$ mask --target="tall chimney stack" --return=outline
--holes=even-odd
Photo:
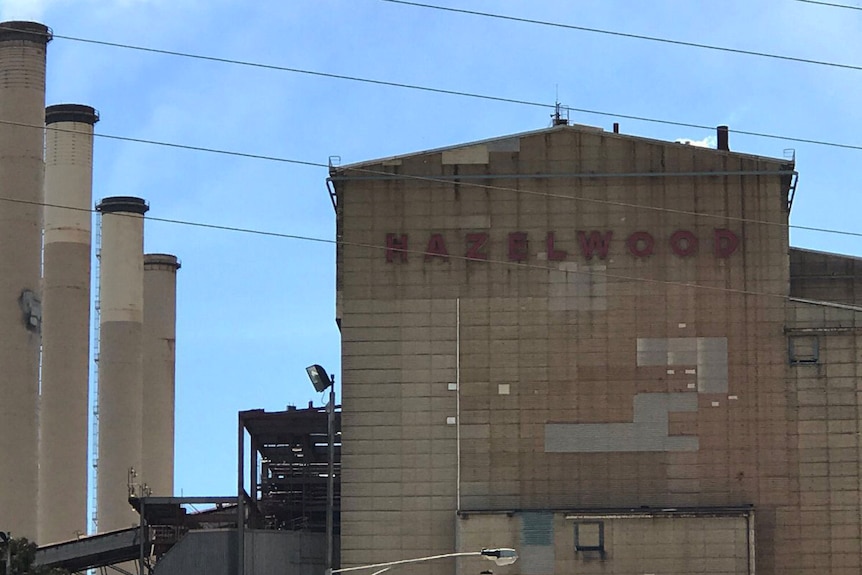
[[[42,544],[71,539],[87,531],[89,356],[92,194],[93,130],[99,116],[92,107],[73,104],[48,106],[45,113],[47,144],[46,148],[43,271],[42,377],[39,404],[39,469],[38,542]]]
[[[727,125],[717,126],[717,150],[729,151],[729,129]]]
[[[145,254],[144,259],[144,300],[143,333],[144,364],[142,465],[143,473],[142,480],[156,496],[173,496],[174,454],[175,369],[176,317],[176,272],[181,266],[176,256],[167,254]]]
[[[141,475],[142,444],[143,336],[143,216],[149,209],[144,199],[133,197],[110,197],[102,200],[97,207],[101,214],[100,281],[100,350],[98,366],[98,411],[99,423],[97,477],[97,516],[99,533],[138,524],[138,516],[128,503],[130,478],[134,484]]]
[[[41,315],[40,291],[44,162],[43,158],[44,134],[46,51],[51,35],[46,26],[32,22],[10,21],[0,23],[0,341],[0,365],[3,371],[0,381],[0,517],[4,523],[0,528],[34,540],[37,536],[39,350]]]

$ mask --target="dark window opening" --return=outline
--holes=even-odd
[[[815,364],[819,362],[819,341],[817,335],[793,335],[788,338],[788,345],[789,361],[790,365],[811,364]]]
[[[596,551],[604,553],[604,523],[601,521],[582,521],[574,524],[574,540],[576,552],[587,551]]]

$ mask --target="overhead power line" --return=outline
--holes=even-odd
[[[840,8],[853,10],[862,11],[862,7],[828,2],[816,0],[795,0],[799,2],[818,5],[830,7]]]
[[[492,191],[509,192],[519,194],[574,201],[695,217],[707,217],[744,223],[855,237],[862,237],[861,232],[798,225],[719,214],[711,214],[661,206],[653,206],[619,201],[551,193],[519,188],[479,183],[463,176],[459,180],[458,185],[462,187],[472,187]],[[330,168],[330,164],[265,155],[226,150],[105,134],[94,133],[95,137],[194,151],[313,167]],[[790,175],[794,173],[791,169],[778,172],[702,172],[697,174],[689,173],[622,174],[610,173],[570,174],[565,177],[603,178],[610,177],[622,178],[631,177],[686,177],[699,176],[706,177],[760,175]],[[431,183],[449,185],[453,183],[451,179],[438,177],[398,174],[398,178]],[[393,178],[393,173],[365,168],[349,167],[350,171],[370,177]],[[0,120],[1,124],[63,132],[75,132],[52,125],[47,127],[17,122]],[[495,176],[504,180],[505,173]]]
[[[163,218],[145,215],[145,220],[217,230],[271,237],[369,249],[382,252],[393,251],[420,256],[428,255],[424,250],[395,248],[386,245],[344,241],[339,239],[329,239],[248,228],[168,218]],[[602,271],[581,270],[565,272],[618,281],[635,282],[686,288],[700,289],[714,293],[726,293],[736,295],[756,296],[788,300],[793,298],[786,294],[706,285],[696,283],[630,276]],[[450,253],[448,259],[466,261],[480,261],[485,264],[506,266],[519,269],[556,272],[565,271],[552,265],[534,264],[496,259],[477,259]],[[84,212],[97,213],[96,210],[9,198],[0,196],[0,201],[28,205],[33,205]],[[140,217],[136,215],[116,213],[113,216]]]
[[[199,60],[278,71],[392,87],[422,91],[432,93],[550,109],[555,109],[555,104],[456,90],[339,74],[205,55],[141,46],[78,37],[53,34],[53,38],[118,48]],[[704,130],[714,130],[714,126],[628,114],[567,106],[567,111],[592,115]],[[862,150],[862,145],[850,144],[819,139],[798,137],[735,129],[730,129],[729,133],[769,139],[854,150]]]
[[[825,66],[858,71],[862,71],[862,66],[857,65],[810,59],[750,50],[739,49],[673,39],[622,32],[560,23],[498,14],[429,4],[404,0],[381,0],[386,2],[442,11],[540,25],[579,31],[682,46],[780,60],[815,65]]]

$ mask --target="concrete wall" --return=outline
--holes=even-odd
[[[342,330],[344,422],[342,525],[342,563],[346,565],[447,552],[455,548],[455,510],[561,509],[591,507],[685,507],[754,505],[757,510],[758,570],[767,574],[798,565],[798,539],[775,520],[777,510],[798,505],[795,437],[786,432],[795,415],[786,390],[785,300],[788,282],[786,190],[781,185],[781,161],[605,133],[595,129],[564,126],[535,133],[336,170],[339,219],[339,312]],[[718,171],[768,173],[772,175],[691,175]],[[415,571],[442,573],[452,566],[425,565]],[[401,176],[445,178],[441,184]]]
[[[756,547],[751,528],[755,515],[744,512],[701,512],[667,513],[650,516],[633,512],[619,512],[607,515],[592,513],[529,512],[491,515],[471,514],[458,521],[459,549],[466,551],[480,549],[499,540],[508,541],[507,546],[518,549],[520,557],[517,563],[509,567],[490,566],[495,574],[550,575],[557,573],[620,575],[651,573],[666,575],[733,575],[754,574],[754,559]],[[464,558],[459,561],[459,573],[474,573],[492,564],[477,558]]]
[[[102,240],[100,252],[100,343],[98,400],[99,420],[97,491],[98,532],[129,527],[139,523],[138,515],[128,503],[129,491],[129,473],[132,469],[139,475],[131,480],[135,484],[142,475],[143,326],[143,216],[147,208],[140,198],[107,198],[100,203]]]
[[[176,335],[176,277],[180,264],[175,256],[166,254],[146,254],[144,258],[143,369],[142,412],[142,472],[141,481],[147,484],[153,496],[173,496]]]
[[[245,534],[244,542],[246,550],[245,575],[324,575],[325,537],[321,534],[286,531],[249,530]],[[154,571],[155,575],[235,575],[237,571],[235,530],[191,531],[158,562]]]
[[[789,251],[791,271],[790,294],[793,297],[812,300],[818,300],[851,305],[862,305],[862,259],[858,258],[793,248]]]
[[[34,540],[37,536],[38,428],[39,351],[41,314],[40,275],[42,240],[42,213],[44,162],[45,76],[46,46],[51,36],[44,25],[23,22],[5,22],[0,25],[0,164],[0,239],[0,362],[4,373],[0,385],[0,473],[0,518],[3,522],[3,529]]]
[[[45,191],[43,298],[44,321],[42,331],[42,374],[40,399],[39,470],[39,528],[38,541],[42,544],[72,539],[87,531],[88,438],[90,354],[90,315],[93,125],[99,119],[92,107],[78,105],[49,106],[46,115],[47,131]]]
[[[797,463],[799,476],[798,506],[779,510],[775,522],[787,529],[791,543],[801,551],[801,560],[794,572],[808,574],[831,573],[854,574],[862,571],[862,542],[860,538],[862,495],[862,444],[860,440],[862,405],[859,382],[862,375],[859,360],[862,356],[862,308],[850,310],[827,304],[818,305],[793,303],[787,308],[788,360],[791,364],[788,385],[795,418],[789,422],[788,434],[794,435],[799,446]]]

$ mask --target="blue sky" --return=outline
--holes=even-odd
[[[97,133],[227,150],[326,164],[331,155],[348,163],[547,127],[555,98],[572,107],[704,125],[858,145],[862,144],[862,71],[776,60],[432,10],[373,0],[1,0],[0,18],[41,20],[59,35],[547,103],[547,109],[150,53],[57,38],[49,45],[47,103],[83,103],[101,112]],[[235,491],[236,411],[257,408],[279,410],[290,404],[324,403],[305,377],[305,366],[316,362],[339,374],[339,337],[335,322],[335,245],[151,221],[146,226],[146,251],[176,253],[182,260],[178,291],[176,491],[187,495],[229,494]],[[334,213],[325,185],[327,169],[98,138],[95,145],[94,198],[134,194],[150,201],[150,216],[334,240]],[[651,0],[508,1],[434,0],[438,5],[862,66],[862,12],[791,0]],[[794,148],[800,178],[791,224],[859,232],[862,151],[730,134],[731,150],[777,157]],[[571,112],[571,121],[606,128],[619,121],[623,133],[668,140],[685,138],[714,145],[714,131]],[[862,255],[858,237],[792,230],[793,246]]]

